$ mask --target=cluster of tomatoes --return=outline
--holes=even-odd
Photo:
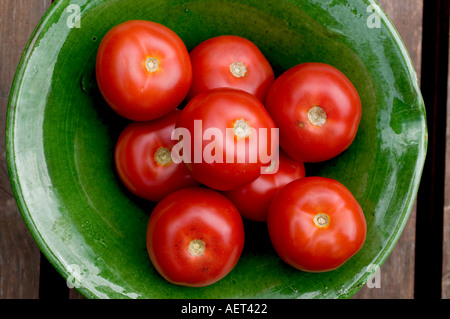
[[[97,55],[96,73],[98,86],[107,103],[120,115],[132,121],[118,138],[114,154],[117,172],[124,185],[135,195],[157,203],[150,216],[147,229],[147,248],[152,264],[165,279],[175,284],[197,287],[213,284],[228,274],[238,262],[244,245],[244,219],[266,223],[273,246],[282,260],[300,270],[314,272],[330,271],[339,267],[362,247],[366,234],[366,222],[361,207],[348,189],[336,180],[316,176],[306,177],[304,163],[325,161],[340,154],[354,141],[361,117],[361,101],[355,88],[346,76],[334,67],[321,63],[303,63],[291,68],[276,78],[269,62],[255,44],[242,37],[227,35],[207,39],[189,52],[180,37],[164,25],[148,21],[135,20],[123,23],[111,29],[102,40]]]

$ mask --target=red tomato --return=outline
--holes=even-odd
[[[192,174],[199,182],[216,190],[229,190],[251,182],[260,176],[262,167],[270,162],[271,158],[275,156],[278,145],[278,131],[261,102],[254,96],[244,91],[230,88],[218,88],[198,95],[189,102],[183,110],[175,127],[187,130],[188,136],[182,138],[183,156]]]
[[[267,220],[268,230],[273,246],[281,259],[297,269],[312,272],[321,272],[333,270],[339,267],[359,250],[365,241],[366,233],[366,221],[361,207],[348,189],[340,183],[332,179],[320,177],[307,177],[292,182],[283,187],[274,197],[269,209]]]
[[[249,220],[258,221],[266,221],[268,208],[273,197],[278,190],[290,182],[297,179],[305,177],[305,168],[303,163],[295,160],[287,156],[284,152],[280,151],[278,160],[278,164],[270,165],[263,174],[253,182],[229,191],[223,192],[224,195],[233,202],[240,212],[242,217]],[[273,169],[273,174],[269,171]]]
[[[133,194],[151,201],[158,201],[172,192],[181,188],[200,185],[183,165],[172,162],[171,153],[171,148],[173,145],[171,138],[171,133],[181,112],[179,110],[175,110],[158,119],[147,122],[134,122],[128,125],[120,135],[115,148],[115,162],[117,173],[124,184]]]
[[[123,23],[111,29],[102,40],[97,53],[96,70],[97,81],[100,91],[107,102],[117,113],[126,118],[138,121],[146,121],[154,119],[166,114],[176,108],[185,98],[189,90],[192,80],[192,68],[189,55],[184,43],[173,31],[162,25],[149,21],[132,20]]]
[[[147,231],[147,247],[150,258],[157,271],[168,281],[175,284],[196,287],[211,285],[226,276],[236,265],[243,249],[244,241],[244,231],[242,219],[234,205],[225,197],[216,191],[206,188],[195,187],[180,190],[171,194],[157,204],[149,219]]]
[[[242,37],[229,35],[225,35],[208,39],[197,46],[192,50],[190,54],[193,70],[193,80],[191,88],[188,94],[188,99],[190,99],[199,93],[205,92],[211,89],[221,87],[229,87],[243,90],[254,95],[263,102],[268,89],[275,79],[273,70],[270,64],[265,57],[254,43]]]
[[[268,92],[265,103],[266,108],[276,124],[280,129],[280,147],[290,156],[300,161],[307,162],[317,162],[324,161],[336,156],[348,148],[355,138],[361,118],[362,111],[360,98],[354,86],[344,74],[330,65],[319,63],[305,63],[296,66],[283,73],[274,83]]]

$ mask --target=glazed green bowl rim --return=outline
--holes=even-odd
[[[8,169],[12,187],[20,212],[28,228],[39,247],[42,252],[54,266],[61,275],[66,279],[71,274],[62,260],[51,250],[37,227],[33,222],[32,213],[29,209],[20,184],[15,159],[14,134],[15,123],[16,97],[21,88],[21,83],[28,60],[32,54],[35,46],[43,27],[49,22],[49,19],[60,5],[68,0],[56,0],[46,12],[34,30],[25,48],[12,84],[7,113],[6,128],[6,150]],[[376,258],[376,264],[380,265],[384,262],[391,252],[402,232],[409,217],[419,185],[426,154],[427,140],[426,123],[423,123],[422,137],[422,141],[419,141],[419,150],[417,157],[415,169],[415,173],[411,182],[406,206],[400,217],[396,226],[396,230],[392,237],[390,237],[387,244],[379,253]],[[408,53],[400,37],[392,23],[380,7],[373,1],[369,1],[377,11],[384,25],[388,28],[390,33],[395,40],[404,60],[406,69],[409,74],[410,79],[417,79],[416,74]],[[359,282],[355,283],[344,297],[348,297],[355,293],[369,277],[371,273],[367,272]],[[421,106],[424,117],[425,119],[425,110],[418,83],[411,83],[415,90]],[[95,293],[83,287],[77,289],[85,296],[89,298],[94,298],[98,297]]]

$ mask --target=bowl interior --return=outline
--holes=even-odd
[[[424,161],[426,145],[425,112],[415,73],[403,44],[389,20],[373,1],[270,1],[248,0],[241,1],[205,0],[190,1],[118,0],[61,0],[55,2],[43,18],[32,37],[24,54],[12,88],[7,123],[7,151],[11,180],[22,215],[41,249],[61,274],[87,297],[104,298],[343,298],[352,296],[381,265],[392,249],[405,225],[414,201]],[[234,270],[217,284],[203,288],[189,288],[172,285],[159,276],[150,263],[145,246],[146,223],[154,204],[135,197],[123,187],[114,170],[113,151],[116,139],[128,121],[115,114],[106,104],[100,94],[95,82],[95,59],[98,46],[105,33],[116,24],[132,19],[143,19],[162,23],[176,32],[184,41],[189,50],[202,41],[217,35],[232,34],[246,37],[257,45],[270,61],[277,75],[290,67],[303,62],[322,62],[331,64],[346,74],[360,93],[363,106],[363,115],[356,139],[349,149],[335,159],[323,163],[306,166],[307,174],[335,178],[351,190],[363,208],[368,224],[367,239],[362,249],[339,269],[326,273],[314,274],[297,271],[283,263],[272,249],[264,224],[246,222],[246,242],[243,254]],[[75,22],[78,11],[81,18],[78,26]]]

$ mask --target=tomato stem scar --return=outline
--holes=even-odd
[[[240,78],[245,76],[247,72],[247,69],[245,65],[241,62],[232,62],[234,63],[230,64],[230,70],[231,74],[237,78]]]
[[[315,215],[313,220],[314,220],[315,225],[320,228],[324,228],[328,227],[330,220],[328,215],[321,213]]]
[[[319,127],[323,125],[327,122],[327,115],[325,111],[319,106],[313,106],[308,112],[308,118],[311,124],[315,126],[319,126]]]
[[[189,241],[188,250],[190,255],[195,256],[199,256],[203,255],[206,249],[206,243],[202,240],[196,239]]]
[[[159,62],[156,58],[152,57],[148,57],[145,61],[145,66],[148,72],[152,73],[156,71],[157,70],[159,66]]]
[[[172,163],[171,150],[170,152],[169,148],[163,147],[159,147],[155,153],[154,158],[157,163],[164,166],[169,165]]]
[[[251,133],[251,126],[243,119],[238,119],[234,124],[234,128],[233,126],[234,133],[237,137],[244,138],[248,137]]]

